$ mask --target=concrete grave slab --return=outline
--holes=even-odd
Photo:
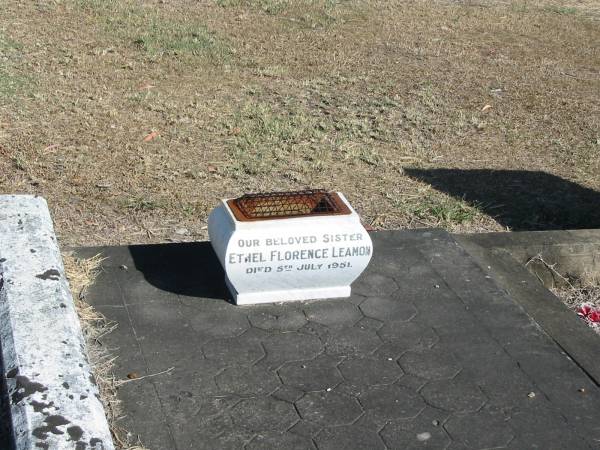
[[[0,196],[0,341],[2,352],[3,377],[8,391],[13,443],[18,450],[33,449],[86,449],[109,450],[114,448],[104,412],[87,358],[84,341],[64,270],[46,201],[39,196]]]
[[[557,267],[560,272],[576,275],[589,274],[600,274],[600,230],[576,230],[568,231],[497,233],[489,233],[455,236],[462,248],[468,252],[471,258],[489,274],[499,286],[508,291],[531,316],[535,317],[536,321],[552,339],[582,366],[595,383],[600,384],[600,368],[598,336],[585,326],[582,330],[581,320],[539,282],[552,286],[554,279],[550,270],[538,267],[525,267],[526,262],[538,255]]]
[[[204,243],[78,249],[80,256],[105,255],[104,270],[87,299],[108,318],[119,322],[118,334],[106,336],[106,344],[117,349],[117,377],[123,377],[132,370],[147,376],[173,368],[170,372],[124,385],[120,393],[127,416],[121,425],[138,434],[149,448],[287,448],[291,449],[366,448],[545,448],[596,449],[600,444],[600,390],[593,376],[593,363],[558,345],[561,330],[553,329],[550,335],[534,310],[520,304],[521,299],[447,233],[438,229],[371,233],[375,254],[368,269],[354,284],[352,297],[345,299],[236,307],[229,300],[220,264],[209,246]],[[569,329],[573,340],[589,338],[585,324],[574,322]]]

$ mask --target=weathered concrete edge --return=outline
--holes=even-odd
[[[528,260],[516,260],[515,255],[522,257],[529,252],[549,246],[553,238],[556,245],[560,245],[561,238],[552,231],[544,245],[544,232],[535,232],[535,236],[520,236],[513,240],[501,235],[495,240],[493,234],[499,235],[504,233],[488,233],[481,239],[472,235],[452,235],[458,243],[486,272],[491,274],[500,287],[508,292],[543,329],[587,374],[596,384],[600,386],[600,361],[597,356],[600,338],[557,298],[540,283],[540,276],[526,268],[523,263]],[[562,232],[565,239],[562,244],[572,243],[575,236]],[[584,244],[590,237],[594,243],[596,234],[587,231],[583,237]],[[524,248],[519,249],[516,243],[523,238]],[[536,238],[527,241],[528,237]],[[515,245],[505,245],[511,242]],[[500,245],[490,245],[496,243]]]
[[[452,235],[460,244],[475,245],[488,249],[503,249],[509,252],[515,260],[524,265],[531,261],[527,266],[530,271],[539,278],[545,286],[551,287],[562,282],[559,275],[542,262],[534,258],[541,255],[545,263],[553,266],[557,272],[564,274],[568,273],[576,276],[589,275],[600,275],[600,229],[591,229],[587,230],[569,230],[518,232],[459,234]]]
[[[85,343],[64,270],[63,264],[46,201],[42,197],[3,195],[0,199],[0,274],[2,278],[0,285],[0,342],[10,405],[14,441],[17,450],[41,449],[114,450],[108,424],[87,357]]]

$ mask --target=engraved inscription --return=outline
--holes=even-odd
[[[310,271],[343,270],[352,267],[352,258],[370,256],[372,251],[370,240],[364,238],[362,233],[329,233],[317,235],[299,235],[253,239],[238,239],[233,250],[226,255],[227,262],[232,265],[243,265],[247,274],[275,273],[299,271],[304,272]]]

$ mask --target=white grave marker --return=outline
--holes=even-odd
[[[372,242],[359,217],[342,194],[318,190],[283,193],[257,194],[248,195],[232,200],[222,200],[209,216],[208,229],[211,243],[226,273],[226,283],[237,304],[248,304],[345,297],[351,296],[351,284],[366,268],[372,256]]]

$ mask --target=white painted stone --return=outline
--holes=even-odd
[[[83,449],[110,450],[114,449],[108,425],[88,363],[83,336],[67,281],[46,201],[42,197],[2,195],[0,199],[0,336],[3,362],[10,400],[12,424],[17,450],[64,449]]]
[[[226,282],[236,304],[248,304],[345,297],[350,296],[352,283],[368,265],[372,254],[372,242],[359,217],[342,194],[337,193],[350,210],[350,214],[340,215],[294,217],[290,218],[252,221],[238,221],[224,198],[208,218],[208,229],[211,243],[226,273]]]

